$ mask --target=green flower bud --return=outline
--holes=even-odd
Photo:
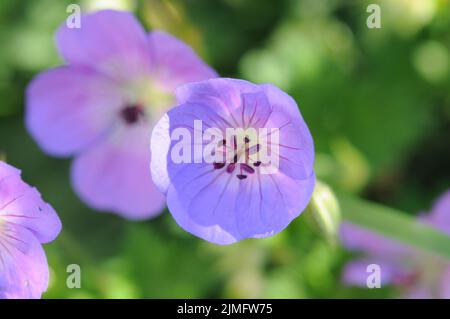
[[[310,214],[314,222],[331,242],[335,242],[338,232],[341,219],[341,215],[338,201],[335,195],[329,186],[319,181],[317,181],[309,206]]]

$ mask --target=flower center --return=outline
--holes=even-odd
[[[127,106],[120,111],[120,115],[122,119],[126,124],[131,125],[135,124],[136,123],[142,118],[145,116],[143,106],[139,105],[129,105],[131,106]]]
[[[221,152],[225,158],[231,153],[233,155],[231,161],[218,162],[214,162],[213,165],[214,169],[221,169],[225,167],[227,173],[231,174],[237,169],[240,171],[235,175],[240,180],[246,179],[249,174],[254,174],[256,169],[261,165],[261,161],[258,160],[254,161],[251,159],[252,155],[257,155],[261,146],[258,144],[250,146],[250,140],[247,135],[244,139],[243,147],[239,149],[238,148],[237,140],[236,136],[233,136],[233,142],[231,146],[227,146],[226,140],[224,139],[218,143],[217,151]]]
[[[122,120],[127,124],[135,124],[140,120],[144,119],[150,122],[161,117],[165,112],[169,106],[174,104],[174,95],[172,91],[151,76],[146,75],[127,82],[120,88],[124,99],[126,102],[120,113]]]

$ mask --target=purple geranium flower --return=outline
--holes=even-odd
[[[381,271],[381,283],[394,285],[401,289],[403,298],[450,298],[450,262],[435,256],[427,256],[424,252],[349,223],[344,223],[341,227],[341,236],[344,246],[351,250],[365,252],[365,256],[347,263],[343,272],[343,281],[348,284],[365,287],[368,274],[366,270],[369,264],[379,264]],[[420,220],[433,226],[440,231],[450,234],[450,190],[437,200],[429,214],[419,216]]]
[[[49,275],[48,265],[45,254],[41,244],[50,242],[56,238],[61,229],[61,222],[52,207],[43,201],[38,191],[21,180],[20,171],[0,161],[0,299],[9,298],[40,298],[42,293],[47,290]]]
[[[284,229],[307,206],[313,191],[316,176],[313,171],[314,151],[313,140],[294,100],[272,84],[256,85],[243,80],[227,79],[212,79],[182,86],[177,91],[178,106],[172,109],[162,118],[153,131],[151,144],[152,158],[152,174],[154,182],[167,197],[168,208],[179,225],[187,231],[208,241],[219,244],[230,244],[245,238],[257,238],[270,236]],[[172,136],[180,128],[186,129],[193,136],[197,133],[207,137],[210,129],[219,136],[226,136],[229,129],[242,129],[245,136],[235,135],[209,143],[199,142],[194,138],[183,141],[194,149],[190,156],[190,161],[180,162],[174,159],[174,150],[180,145]],[[267,144],[266,151],[278,156],[278,167],[274,170],[270,169],[271,162],[259,161],[264,139]],[[199,146],[213,145],[210,155],[216,160],[217,153],[222,160],[211,161],[203,152],[200,159],[194,150]],[[258,132],[267,130],[265,134],[251,137],[245,135],[251,128]],[[275,144],[269,136],[273,132],[277,132],[278,140]],[[201,121],[203,128],[197,129],[195,121]]]
[[[75,190],[84,201],[94,208],[104,211],[112,211],[131,219],[139,219],[153,216],[162,210],[165,200],[152,183],[149,170],[150,152],[148,145],[153,124],[176,101],[172,90],[180,84],[216,77],[216,73],[199,59],[197,55],[187,45],[168,34],[160,31],[154,31],[147,34],[131,13],[107,10],[82,16],[80,29],[70,29],[63,23],[56,35],[57,46],[67,65],[47,71],[37,76],[28,87],[27,96],[26,123],[29,131],[43,150],[54,156],[76,156],[72,169],[72,181]]]

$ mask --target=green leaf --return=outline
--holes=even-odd
[[[373,203],[346,195],[338,194],[339,203],[341,208],[343,219],[347,221],[404,243],[429,252],[437,254],[445,258],[450,259],[450,236],[445,234],[426,224],[420,222],[415,218],[401,211],[378,204]]]

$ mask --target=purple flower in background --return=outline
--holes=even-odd
[[[366,280],[368,275],[367,266],[371,264],[378,264],[381,269],[381,284],[398,286],[401,290],[404,298],[450,298],[450,262],[435,256],[428,256],[423,252],[352,224],[344,223],[341,228],[341,236],[344,246],[351,250],[365,252],[364,256],[348,263],[345,267],[343,273],[343,281],[347,284],[366,287]],[[450,191],[448,191],[437,200],[429,214],[419,216],[420,220],[433,226],[440,231],[450,234]]]
[[[314,152],[313,140],[294,100],[284,92],[272,85],[256,85],[243,80],[227,79],[213,79],[181,86],[177,91],[178,106],[168,111],[153,130],[151,146],[152,156],[151,168],[154,182],[167,197],[167,203],[169,210],[179,225],[187,231],[208,241],[219,244],[230,244],[245,238],[259,238],[273,235],[279,232],[301,213],[310,200],[315,182],[315,175],[313,170]],[[217,144],[210,155],[221,154],[223,161],[208,161],[204,154],[200,161],[194,151],[189,156],[191,161],[181,163],[174,160],[174,150],[178,143],[172,136],[179,128],[185,129],[193,136],[197,133],[208,136],[208,130],[213,130],[221,136],[227,136],[227,129],[242,129],[245,136],[240,144],[236,135],[222,140],[213,140],[212,145]],[[267,166],[271,163],[258,160],[263,145],[257,142],[265,139],[268,144],[266,148],[270,151],[278,150],[276,154],[279,160],[277,169],[270,172]],[[276,131],[279,137],[276,145],[268,139],[270,134],[249,137],[245,134],[251,129]],[[195,138],[186,140],[194,150],[198,143]],[[202,130],[196,127],[195,121],[202,121]]]
[[[43,201],[39,192],[34,188],[23,182],[20,176],[20,171],[0,161],[0,299],[9,298],[40,298],[42,293],[47,290],[49,275],[48,265],[45,254],[41,244],[50,242],[56,238],[61,229],[61,222],[52,207]]]
[[[27,93],[26,124],[29,131],[43,150],[54,156],[75,156],[71,175],[75,191],[89,206],[102,211],[112,211],[131,219],[147,218],[161,212],[165,199],[152,182],[149,169],[150,153],[149,144],[151,131],[155,122],[175,101],[173,89],[181,84],[215,77],[216,73],[199,59],[197,55],[187,45],[168,34],[160,31],[152,31],[148,35],[131,13],[106,10],[82,16],[81,28],[70,29],[63,23],[56,35],[57,46],[67,65],[47,71],[37,76],[28,87]]]

